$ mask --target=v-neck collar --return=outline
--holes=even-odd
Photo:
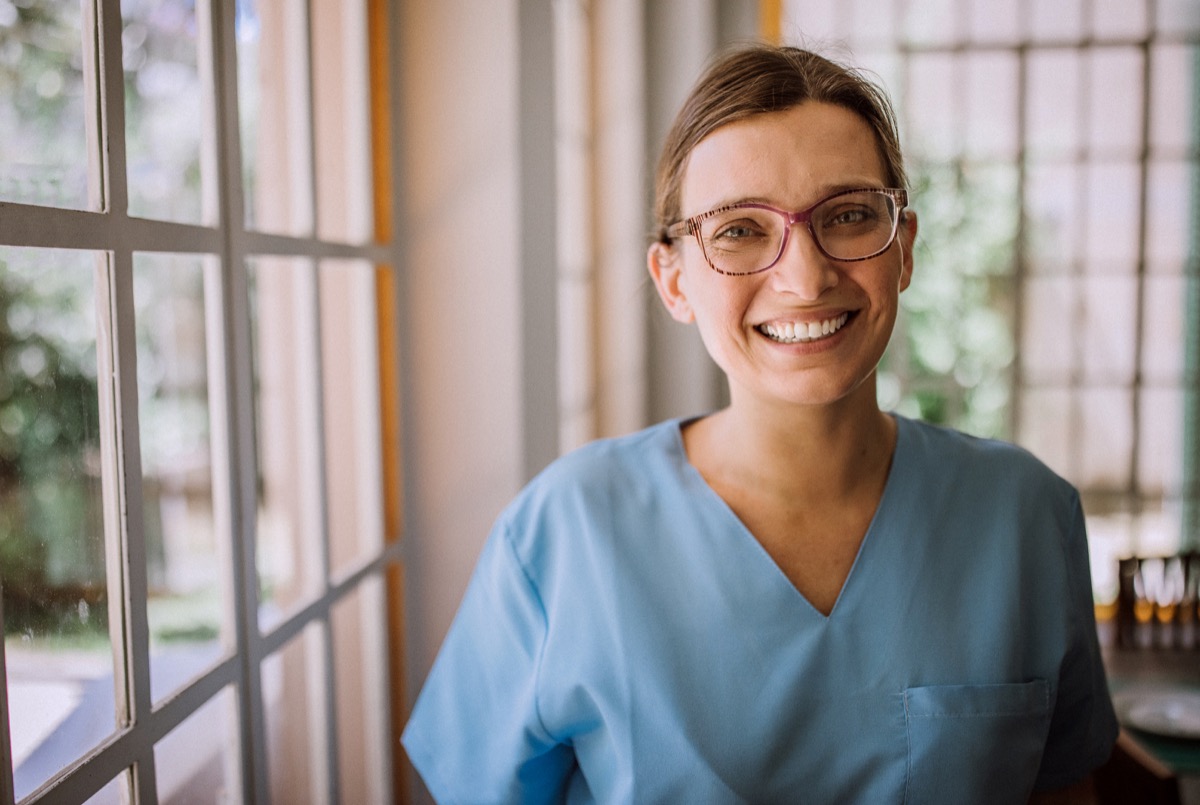
[[[695,418],[682,418],[674,420],[671,430],[672,446],[686,483],[697,486],[701,493],[726,521],[737,538],[736,551],[752,551],[755,562],[765,562],[776,581],[786,586],[786,595],[801,604],[801,608],[823,623],[831,620],[848,605],[844,602],[851,597],[860,577],[866,575],[871,555],[881,550],[873,545],[880,540],[876,533],[884,530],[879,524],[886,518],[902,476],[900,469],[909,448],[908,421],[903,417],[891,414],[897,426],[896,441],[885,484],[878,504],[858,548],[856,556],[828,615],[820,611],[792,582],[759,541],[727,503],[711,486],[688,458],[682,434],[683,427]]]

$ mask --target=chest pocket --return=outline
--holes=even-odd
[[[906,689],[904,696],[908,744],[908,782],[905,800],[909,803],[993,803],[1026,802],[1038,771],[1051,717],[1049,686],[1045,680],[1038,679],[1022,683],[982,685],[933,686]]]

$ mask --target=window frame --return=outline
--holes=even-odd
[[[97,251],[97,342],[106,559],[118,722],[115,732],[84,758],[79,758],[22,802],[84,802],[130,768],[136,802],[156,802],[155,743],[227,687],[236,694],[241,796],[245,802],[269,801],[261,663],[311,624],[319,624],[324,637],[323,717],[327,735],[327,800],[339,801],[335,670],[331,613],[336,604],[374,578],[381,586],[388,610],[378,615],[387,635],[380,694],[391,712],[383,725],[384,799],[405,798],[405,770],[395,747],[406,704],[403,686],[402,567],[397,345],[400,252],[397,247],[393,176],[396,144],[391,132],[395,104],[388,77],[395,75],[396,59],[388,40],[397,12],[391,0],[363,0],[367,27],[373,238],[360,244],[256,231],[246,228],[238,115],[235,0],[200,0],[196,3],[199,73],[211,106],[206,111],[211,153],[200,158],[206,187],[202,225],[152,220],[127,215],[121,0],[85,0],[83,19],[85,82],[92,88],[88,101],[89,184],[92,212],[0,201],[0,246]],[[343,575],[326,576],[319,594],[263,633],[259,630],[255,541],[256,467],[249,303],[245,260],[253,255],[356,260],[372,264],[375,274],[382,485],[382,546]],[[132,259],[137,252],[166,252],[215,257],[220,268],[207,277],[218,305],[207,311],[209,348],[217,352],[218,373],[209,377],[214,508],[217,537],[232,539],[228,572],[232,588],[232,653],[155,707],[150,692],[147,553],[143,527]],[[14,787],[6,684],[0,687],[0,796],[13,802]],[[312,126],[314,95],[310,80],[307,87],[308,120]],[[317,181],[307,184],[313,211],[317,209]],[[301,0],[306,20],[311,18],[311,3]],[[7,667],[0,643],[0,673]]]

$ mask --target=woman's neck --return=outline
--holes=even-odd
[[[737,398],[727,408],[690,425],[683,435],[690,461],[711,481],[752,487],[797,499],[810,499],[826,503],[853,496],[867,488],[878,489],[886,477],[896,441],[895,420],[878,409],[873,384],[868,383],[848,397],[830,404],[808,406],[763,402],[755,398]]]

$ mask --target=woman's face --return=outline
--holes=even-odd
[[[892,332],[897,313],[899,292],[908,286],[912,272],[911,249],[916,230],[915,214],[906,214],[895,242],[879,256],[859,262],[839,262],[822,255],[804,224],[794,225],[784,253],[772,269],[752,275],[726,276],[711,269],[694,237],[682,237],[671,248],[656,243],[649,251],[649,266],[661,297],[674,319],[696,323],[709,354],[727,375],[735,404],[742,395],[795,404],[828,405],[857,392],[874,394],[874,372]],[[855,113],[831,104],[807,102],[780,112],[759,115],[720,127],[695,146],[687,162],[681,186],[681,207],[685,218],[725,205],[753,201],[796,212],[843,188],[885,187],[885,170],[870,126]],[[796,341],[796,329],[817,323],[825,334],[810,340]]]

